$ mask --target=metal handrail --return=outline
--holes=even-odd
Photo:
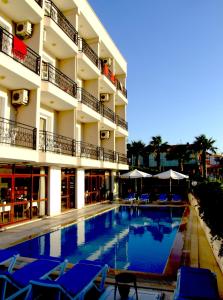
[[[33,149],[35,150],[36,148],[36,128],[19,122],[13,121],[9,119],[4,118],[0,118],[0,143],[4,144],[8,144],[12,146],[16,146]]]
[[[114,111],[113,111],[102,103],[100,101],[100,111],[101,115],[105,117],[115,123],[116,115]]]
[[[51,0],[45,0],[45,11],[44,15],[51,18],[64,32],[77,46],[78,44],[78,33],[76,29],[74,27],[68,20],[64,15]]]
[[[71,79],[59,70],[49,63],[45,62],[42,62],[42,77],[41,75],[42,80],[51,82],[53,84],[60,88],[62,90],[74,97],[76,98],[77,96],[77,84]]]
[[[78,92],[78,96],[77,97],[79,102],[80,102],[86,105],[91,108],[97,112],[99,112],[100,108],[98,99],[85,90],[85,89],[79,87],[77,88]]]
[[[15,46],[15,39],[19,39],[18,38],[14,36],[5,29],[4,28],[0,26],[0,51],[7,55],[11,57],[18,62],[23,65],[30,70],[39,75],[40,73],[40,63],[41,57],[33,50],[29,47],[22,41],[20,42],[24,44],[24,48],[21,52],[16,49]]]
[[[117,78],[116,81],[116,85],[117,89],[121,91],[123,95],[127,98],[127,90],[123,85]]]
[[[96,66],[99,68],[100,68],[100,61],[98,56],[94,51],[88,44],[85,40],[84,38],[79,38],[79,51],[84,53],[95,65]]]
[[[69,155],[72,156],[76,156],[76,153],[75,140],[64,136],[63,135],[59,135],[51,132],[39,130],[39,150],[41,150],[44,152],[53,152],[59,154]]]
[[[124,119],[117,115],[116,116],[116,122],[117,126],[119,126],[127,130],[128,130],[128,124]]]
[[[76,149],[77,157],[83,157],[93,159],[98,159],[98,147],[95,145],[81,141],[76,141]]]

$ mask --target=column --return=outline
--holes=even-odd
[[[55,166],[51,166],[48,170],[48,215],[51,216],[57,215],[61,213],[61,168]]]
[[[83,208],[85,205],[85,170],[83,169],[76,169],[75,184],[76,188],[75,195],[75,208],[80,209],[78,208]]]

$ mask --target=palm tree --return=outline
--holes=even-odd
[[[143,157],[145,145],[141,140],[139,141],[132,141],[131,143],[127,144],[128,156],[128,158],[130,158],[132,162],[132,166],[133,164],[133,158],[135,158],[135,166],[138,167],[139,165],[139,156],[142,155]]]
[[[161,170],[160,155],[161,153],[166,151],[168,147],[168,143],[167,142],[163,142],[161,136],[153,136],[151,141],[150,142],[148,146],[149,152],[154,154],[155,155],[155,159],[157,163],[157,167],[160,172]]]
[[[202,135],[195,137],[195,140],[193,144],[194,148],[195,151],[200,155],[201,155],[202,173],[203,178],[206,179],[207,175],[206,162],[206,157],[207,151],[211,151],[212,153],[216,153],[216,149],[218,149],[212,145],[216,142],[216,141],[211,138],[207,138],[203,133]]]
[[[184,164],[191,159],[192,149],[191,151],[190,147],[189,143],[185,144],[180,144],[169,147],[166,157],[169,160],[178,160],[178,166],[180,171],[183,172],[184,170]]]

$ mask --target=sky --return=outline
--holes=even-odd
[[[128,142],[141,140],[147,145],[153,136],[161,135],[163,141],[170,144],[189,143],[194,142],[196,136],[204,134],[209,138],[216,140],[215,145],[219,153],[223,152],[223,0],[218,0],[87,0],[90,4],[127,62],[127,87],[128,95],[127,118],[129,129]]]

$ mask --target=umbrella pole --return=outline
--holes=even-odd
[[[170,179],[170,195],[171,193],[171,177]]]

